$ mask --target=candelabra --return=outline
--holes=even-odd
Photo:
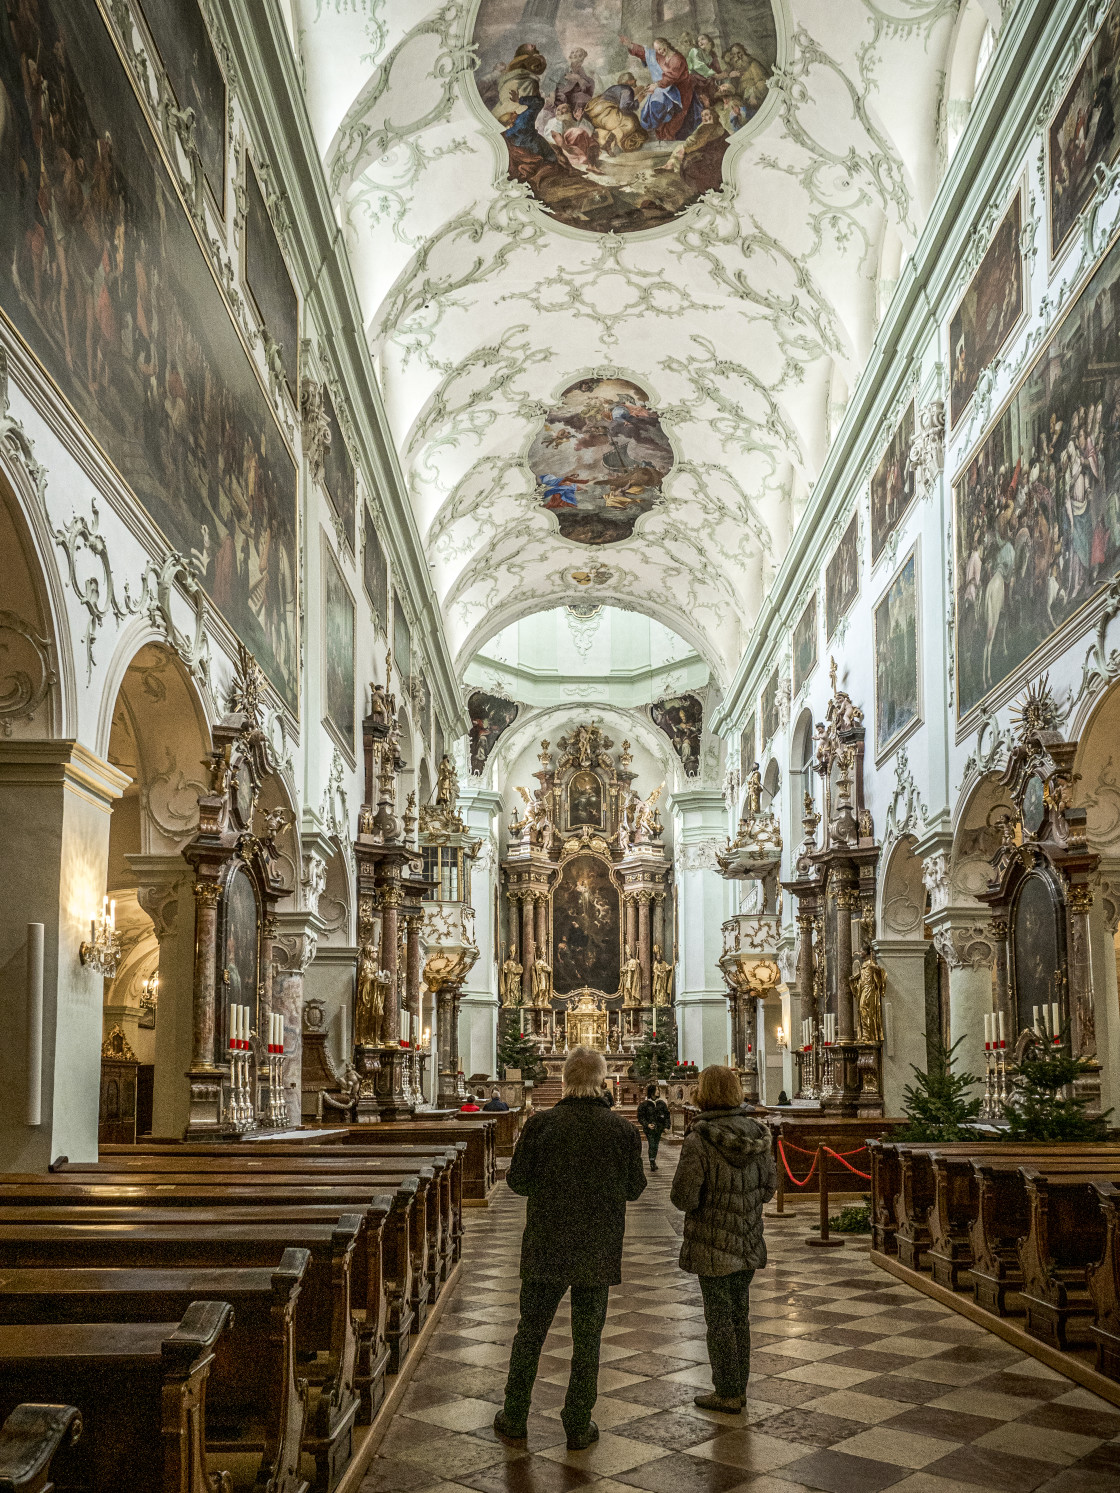
[[[280,1013],[271,1013],[269,1019],[270,1040],[268,1044],[268,1071],[269,1095],[267,1116],[271,1125],[280,1128],[287,1128],[289,1121],[287,1100],[284,1091],[284,1055],[285,1051],[283,1017]]]
[[[249,1006],[232,1004],[228,1007],[231,1033],[229,1041],[230,1081],[229,1121],[234,1128],[242,1131],[252,1128],[256,1120],[252,1091],[251,1065],[252,1056]]]
[[[1006,1029],[1003,1013],[989,1013],[984,1016],[985,1028],[985,1093],[980,1112],[980,1119],[993,1120],[1001,1119],[1003,1107],[1008,1097],[1006,1057]]]
[[[105,896],[101,915],[91,918],[91,933],[90,940],[82,942],[79,949],[80,960],[83,965],[95,970],[107,978],[113,978],[119,966],[122,952],[120,939],[115,927],[115,903]]]

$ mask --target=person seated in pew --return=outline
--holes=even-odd
[[[561,1417],[570,1451],[584,1450],[600,1437],[591,1413],[597,1397],[600,1339],[606,1317],[610,1285],[619,1285],[627,1202],[638,1199],[646,1186],[638,1128],[611,1112],[603,1096],[607,1063],[601,1053],[579,1045],[568,1056],[563,1073],[563,1097],[554,1107],[531,1116],[521,1135],[506,1180],[512,1191],[529,1199],[521,1255],[520,1320],[512,1346],[503,1407],[493,1419],[494,1434],[509,1444],[524,1446],[533,1387],[544,1342],[563,1296],[571,1290],[572,1368]]]
[[[483,1112],[508,1112],[509,1106],[502,1098],[499,1089],[496,1087],[492,1089],[490,1098],[482,1107]]]
[[[460,1107],[460,1112],[465,1113],[481,1113],[481,1107],[476,1101],[474,1095],[469,1095],[468,1097]]]

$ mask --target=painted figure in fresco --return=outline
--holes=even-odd
[[[660,945],[654,945],[652,971],[652,996],[654,1006],[666,1006],[670,1005],[673,973],[674,965],[666,962],[662,956],[662,951]]]
[[[585,106],[584,115],[594,126],[601,148],[610,155],[628,154],[640,149],[648,137],[638,118],[639,103],[636,80],[633,72],[625,71],[618,75],[617,81],[594,98]]]
[[[683,140],[699,126],[701,108],[685,57],[663,36],[655,38],[651,46],[637,45],[621,34],[619,39],[628,52],[644,63],[650,74],[651,84],[646,93],[639,112],[640,123],[647,133],[661,140]]]
[[[523,967],[510,953],[503,963],[500,978],[500,998],[502,1007],[509,1009],[517,1007],[521,1002]]]
[[[641,1001],[641,969],[640,962],[629,945],[627,946],[625,959],[622,966],[621,991],[624,1007],[640,1006]]]

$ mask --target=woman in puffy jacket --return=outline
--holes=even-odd
[[[740,1081],[732,1068],[712,1065],[702,1071],[694,1100],[701,1113],[684,1138],[671,1192],[671,1203],[685,1214],[680,1268],[698,1276],[704,1303],[708,1353],[713,1377],[713,1393],[694,1396],[700,1408],[739,1414],[745,1403],[750,1354],[749,1285],[755,1271],[767,1263],[761,1208],[776,1191],[776,1172],[769,1131],[745,1111]]]

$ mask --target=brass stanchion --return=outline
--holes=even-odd
[[[817,1160],[820,1209],[820,1237],[812,1236],[806,1239],[806,1244],[816,1247],[843,1247],[844,1243],[843,1239],[833,1239],[829,1237],[827,1164],[824,1146],[821,1142],[818,1146]]]

